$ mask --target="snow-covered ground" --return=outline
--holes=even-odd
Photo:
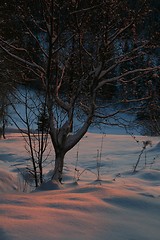
[[[24,146],[24,141],[20,134],[13,131],[12,133],[7,133],[7,139],[0,139],[0,240],[100,240],[160,240],[160,139],[156,137],[137,136],[135,141],[130,135],[103,135],[91,133],[87,133],[80,143],[66,155],[65,164],[64,180],[62,185],[57,185],[51,182],[49,182],[36,191],[30,193],[22,192],[26,185],[17,176],[17,172],[25,167],[28,156]],[[144,141],[152,141],[152,147],[148,145],[141,157],[137,172],[133,174],[133,168],[142,150]],[[97,152],[101,152],[101,158],[98,163],[100,167],[99,174],[101,181],[97,181],[98,174],[97,161]],[[46,174],[52,167],[52,163],[45,168]],[[54,159],[54,155],[51,155],[48,161]]]

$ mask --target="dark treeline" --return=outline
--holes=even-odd
[[[14,43],[18,48],[22,48],[27,46],[28,51],[32,52],[33,58],[37,58],[37,54],[38,48],[37,43],[33,36],[30,35],[29,32],[30,31],[37,36],[42,39],[42,45],[45,44],[47,48],[47,39],[45,39],[45,33],[41,31],[41,27],[43,28],[42,14],[41,9],[41,1],[37,0],[33,1],[27,0],[28,1],[20,0],[16,1],[14,0],[8,1],[2,0],[0,6],[0,20],[1,35],[2,39],[8,40]],[[124,1],[123,8],[120,8],[119,15],[119,19],[121,14],[126,16],[126,21],[128,21],[133,13],[139,10],[139,6],[146,2],[143,7],[145,9],[139,13],[142,16],[138,16],[136,21],[133,26],[133,32],[128,33],[125,40],[131,39],[130,41],[134,41],[134,45],[142,38],[153,42],[154,48],[148,50],[148,56],[155,55],[155,60],[154,64],[157,64],[157,57],[160,51],[155,46],[159,44],[159,29],[160,15],[159,13],[160,5],[159,1],[153,0],[148,1],[138,0],[134,1],[128,0]],[[12,79],[23,81],[24,75],[24,68],[23,71],[23,77],[21,71],[21,65],[17,70],[17,68],[12,60],[2,56],[1,65],[2,71],[2,77],[7,78],[6,70],[6,66],[9,71],[12,71]],[[67,22],[67,11],[65,11],[65,7],[61,7],[61,10],[55,14],[55,18],[61,18],[61,25],[66,26],[65,22]],[[28,83],[30,77],[32,81],[38,82],[37,79],[33,79],[32,73],[31,75],[27,72]],[[124,52],[130,50],[128,46],[126,40]],[[85,1],[80,1],[84,8],[88,7]],[[44,60],[42,55],[40,52],[39,57],[39,63]],[[108,21],[107,19],[103,19],[103,16],[100,16],[102,21]],[[137,64],[142,64],[142,58]],[[97,28],[99,19],[97,14]],[[38,86],[32,82],[32,86]],[[128,41],[128,45],[131,43]],[[23,50],[22,52],[23,56],[24,54]],[[96,11],[95,16],[96,18]]]

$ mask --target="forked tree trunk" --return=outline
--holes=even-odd
[[[89,127],[92,122],[93,113],[94,109],[94,103],[89,114],[89,115],[86,121],[82,126],[77,132],[73,134],[69,134],[71,131],[70,122],[66,121],[62,127],[57,131],[57,129],[53,127],[52,122],[53,124],[53,119],[52,114],[51,112],[50,131],[50,135],[51,139],[55,152],[55,165],[53,174],[52,179],[60,182],[62,181],[62,176],[64,164],[64,158],[66,153],[71,149],[80,141],[87,131]]]

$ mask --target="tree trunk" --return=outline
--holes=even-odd
[[[55,166],[52,178],[52,180],[55,180],[61,182],[62,180],[62,176],[64,163],[64,159],[65,153],[64,154],[61,150],[61,152],[56,153],[55,160]]]
[[[6,123],[6,120],[3,118],[2,133],[4,140],[6,138],[5,135],[5,129],[6,125],[5,127]]]

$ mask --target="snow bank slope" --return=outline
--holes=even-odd
[[[1,240],[51,240],[55,239],[70,240],[80,240],[84,239],[89,240],[109,239],[116,240],[129,240],[133,239],[150,240],[159,240],[160,232],[159,224],[160,216],[160,197],[152,197],[138,194],[121,186],[121,184],[112,183],[108,184],[104,183],[101,186],[94,183],[83,187],[75,186],[69,188],[64,186],[63,190],[57,190],[27,194],[5,194],[1,196],[0,213],[1,211],[1,219],[3,219],[0,224],[1,228],[0,232]]]
[[[14,175],[17,167],[24,168],[25,159],[28,157],[23,149],[24,142],[16,135],[8,136],[8,139],[0,141],[0,167],[1,165],[0,177],[0,240],[100,240],[160,240],[160,170],[159,158],[157,158],[159,151],[157,147],[158,138],[152,138],[153,147],[146,152],[147,160],[143,155],[140,164],[139,171],[132,175],[133,166],[138,158],[142,147],[133,141],[131,137],[127,136],[106,136],[103,140],[103,146],[100,171],[101,182],[96,181],[97,176],[96,161],[97,149],[100,149],[102,136],[88,133],[82,140],[77,148],[77,146],[70,152],[66,155],[65,174],[65,182],[61,187],[57,186],[50,181],[43,186],[37,192],[25,193],[15,192],[16,188]],[[75,164],[79,173],[82,173],[78,182],[72,181],[75,176]],[[76,166],[76,154],[79,150],[79,158]],[[141,137],[139,143],[147,138]],[[155,164],[151,163],[156,155]],[[147,161],[147,165],[145,167],[145,161]],[[50,170],[46,168],[46,173]]]
[[[17,183],[17,179],[15,177],[14,178],[12,174],[4,170],[1,170],[0,168],[0,193],[10,192],[14,192],[17,191],[18,188]]]

